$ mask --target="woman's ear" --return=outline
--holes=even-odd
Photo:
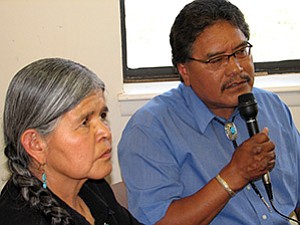
[[[183,80],[185,85],[187,86],[191,86],[190,85],[189,70],[188,69],[186,65],[187,64],[182,63],[178,63],[177,65],[177,69],[181,76]]]
[[[38,132],[34,129],[29,129],[24,131],[21,137],[21,143],[28,154],[39,163],[43,165],[46,161],[46,146],[47,146],[45,141]]]

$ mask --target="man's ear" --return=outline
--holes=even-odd
[[[46,162],[46,146],[47,146],[45,141],[38,132],[34,129],[29,129],[24,131],[21,137],[21,143],[28,154],[39,163],[42,165],[43,164]]]
[[[190,86],[190,82],[189,71],[187,67],[184,63],[178,63],[177,65],[177,69],[181,76],[183,80],[185,85],[188,86]]]

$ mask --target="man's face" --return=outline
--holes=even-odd
[[[216,67],[209,64],[192,60],[182,64],[178,64],[178,69],[184,81],[185,85],[190,86],[201,100],[206,104],[209,109],[217,115],[227,118],[231,115],[238,102],[238,96],[244,93],[251,91],[254,83],[254,68],[252,56],[251,55],[239,60],[233,56],[229,57],[229,61],[222,62],[220,66]],[[198,36],[193,45],[191,57],[205,61],[206,60],[232,53],[247,46],[247,40],[243,33],[236,27],[225,21],[220,21],[207,28]]]

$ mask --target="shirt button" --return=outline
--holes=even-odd
[[[267,219],[267,216],[266,215],[262,215],[262,219],[265,220]]]
[[[251,190],[251,186],[249,185],[247,185],[246,188],[247,190]]]

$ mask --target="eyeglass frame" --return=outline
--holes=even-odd
[[[254,46],[247,41],[245,46],[239,48],[232,53],[230,54],[225,54],[213,57],[206,60],[203,60],[192,57],[190,57],[187,59],[194,61],[202,63],[209,65],[213,65],[212,60],[219,59],[217,58],[224,59],[222,58],[227,57],[227,61],[223,61],[228,63],[230,58],[231,57],[233,56],[234,58],[239,60],[239,58],[236,57],[236,53],[243,49],[247,49],[248,47],[247,55],[241,59],[243,59],[250,56],[251,54],[251,48]],[[221,63],[220,66],[222,65]]]

